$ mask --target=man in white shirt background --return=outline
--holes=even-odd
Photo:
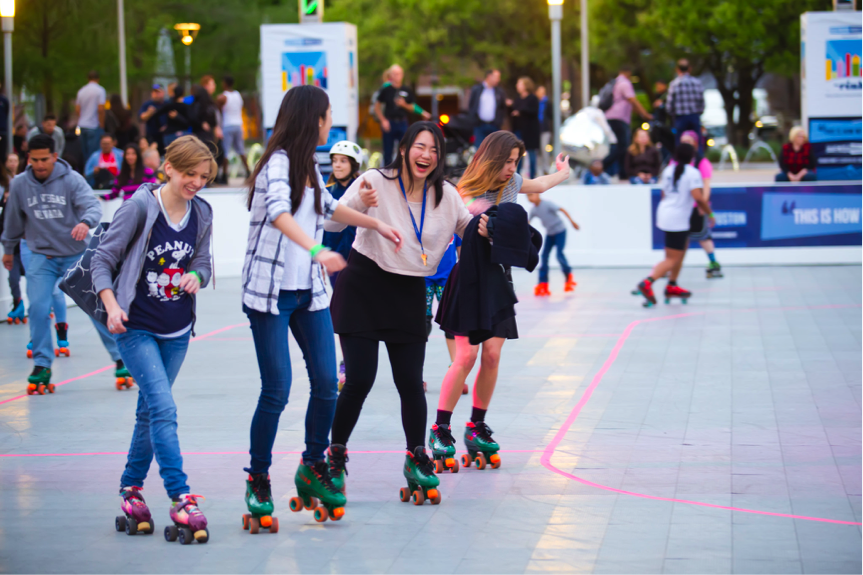
[[[103,132],[105,115],[106,91],[99,83],[99,73],[94,70],[88,73],[88,83],[78,91],[76,102],[76,112],[78,116],[78,126],[80,130],[81,146],[84,159],[88,158],[95,152],[100,149],[100,140]]]
[[[223,92],[219,97],[217,101],[222,113],[222,130],[224,145],[224,153],[223,168],[227,174],[227,156],[232,149],[241,159],[247,178],[250,174],[247,158],[245,154],[243,131],[243,99],[240,93],[234,89],[234,78],[227,74],[223,79]]]
[[[474,85],[470,92],[469,103],[469,113],[474,123],[475,146],[478,149],[484,139],[492,133],[501,129],[506,112],[506,108],[511,105],[511,101],[507,99],[503,90],[500,86],[501,77],[500,70],[491,69],[486,71],[484,80]]]

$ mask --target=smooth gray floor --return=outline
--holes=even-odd
[[[382,353],[380,375],[350,444],[347,515],[340,523],[316,524],[308,512],[291,514],[287,500],[295,494],[292,479],[301,451],[308,380],[295,344],[295,388],[281,421],[272,476],[281,532],[252,536],[241,529],[248,428],[256,404],[259,380],[253,344],[238,302],[238,280],[222,280],[199,298],[199,335],[238,325],[192,344],[173,393],[179,406],[179,432],[192,491],[207,496],[201,505],[211,524],[211,542],[185,548],[158,535],[167,521],[168,503],[154,463],[145,492],[156,519],[157,535],[130,537],[113,530],[119,507],[116,491],[133,425],[137,390],[117,392],[109,371],[62,384],[54,396],[26,397],[0,405],[0,572],[138,573],[143,572],[308,572],[513,573],[547,571],[613,573],[861,573],[861,268],[847,267],[730,268],[725,279],[706,281],[700,268],[687,268],[680,283],[696,293],[689,303],[645,309],[628,292],[647,270],[577,270],[578,291],[564,296],[559,272],[554,273],[550,300],[532,297],[533,278],[518,272],[520,340],[505,345],[498,388],[487,419],[505,451],[501,469],[442,475],[442,504],[419,508],[398,501],[403,450],[398,399]],[[70,310],[72,357],[55,361],[55,383],[86,375],[109,364],[95,332],[79,310]],[[0,329],[0,403],[22,394],[31,365],[24,355],[28,329],[4,324]],[[430,422],[448,361],[442,336],[435,330],[426,361]],[[549,462],[560,474],[542,466],[543,453],[594,383],[593,392],[562,437]],[[848,522],[844,524],[697,506],[690,502]],[[457,430],[469,416],[470,400],[461,400],[454,418]]]

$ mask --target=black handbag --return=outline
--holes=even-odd
[[[102,222],[95,229],[88,246],[78,261],[68,269],[58,287],[66,294],[89,316],[103,325],[107,325],[107,313],[94,285],[90,267],[93,254],[95,253],[108,229],[110,224]],[[133,197],[126,201],[134,202],[138,210],[138,216],[136,230],[132,240],[127,247],[124,258],[113,275],[115,279],[131,248],[140,238],[146,223],[147,209],[146,202]]]

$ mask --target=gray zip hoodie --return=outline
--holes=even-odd
[[[79,223],[84,223],[91,229],[101,221],[102,209],[93,191],[84,178],[72,169],[66,161],[58,159],[51,174],[44,183],[37,180],[29,165],[24,172],[13,179],[10,185],[10,194],[4,214],[4,225],[2,241],[6,255],[11,255],[22,238],[26,238],[29,249],[35,253],[47,256],[58,257],[77,255],[85,251],[90,239],[89,235],[83,241],[76,241],[71,236],[72,229]]]
[[[160,212],[159,202],[152,191],[163,186],[157,183],[141,184],[131,199],[125,201],[117,211],[99,246],[91,258],[91,273],[96,294],[106,289],[113,289],[118,303],[122,310],[128,314],[136,293],[136,287],[142,271],[152,228]],[[195,253],[187,269],[200,273],[202,279],[201,288],[206,287],[212,275],[211,252],[211,235],[213,216],[212,208],[205,200],[196,196],[192,202],[192,208],[197,212],[198,224]],[[139,201],[147,206],[146,221],[140,238],[132,245],[138,222]],[[114,279],[118,267],[119,272]]]

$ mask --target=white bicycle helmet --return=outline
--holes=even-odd
[[[336,142],[329,151],[330,156],[337,154],[343,155],[353,159],[357,162],[358,166],[363,164],[363,153],[360,147],[356,143],[346,140]]]

